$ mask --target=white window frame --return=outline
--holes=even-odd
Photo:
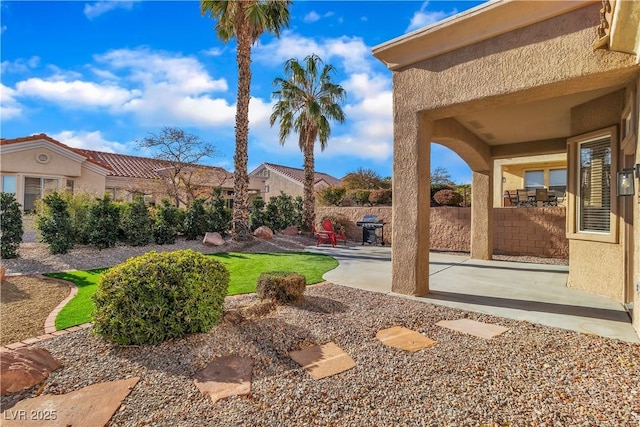
[[[16,194],[17,196],[18,182],[18,175],[4,174],[1,177],[2,180],[1,187],[2,192],[5,192],[5,179],[8,178],[13,178],[13,181],[14,191],[10,192],[6,192],[15,196]]]

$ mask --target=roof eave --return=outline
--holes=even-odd
[[[389,69],[396,70],[414,63],[444,54],[481,41],[578,9],[599,1],[596,0],[544,1],[492,0],[476,7],[402,36],[373,47],[372,52],[375,57],[387,65]]]

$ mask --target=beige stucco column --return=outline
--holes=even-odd
[[[392,261],[392,291],[408,295],[425,296],[429,290],[429,258],[430,172],[430,142],[433,131],[433,123],[422,118],[419,114],[409,113],[396,122],[394,128],[393,206],[393,223],[392,240],[393,244]]]
[[[493,249],[493,217],[492,188],[492,171],[478,172],[472,171],[472,204],[471,227],[471,258],[476,259],[483,259],[487,260],[492,259]]]

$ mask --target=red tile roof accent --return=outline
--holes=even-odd
[[[299,169],[271,163],[265,163],[263,164],[278,172],[303,184],[304,182],[304,169]],[[338,186],[342,185],[341,180],[334,177],[325,173],[315,171],[315,175],[314,184],[322,180],[326,182],[331,186]]]

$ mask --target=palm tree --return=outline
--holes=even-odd
[[[232,228],[232,232],[236,240],[245,240],[251,238],[249,225],[248,186],[249,181],[247,172],[249,121],[248,116],[250,97],[251,71],[251,47],[266,30],[279,37],[281,29],[289,26],[289,7],[292,2],[288,0],[245,0],[237,1],[215,0],[201,0],[200,6],[202,15],[208,15],[216,21],[214,29],[221,40],[226,43],[234,37],[237,42],[237,53],[238,81],[235,135],[236,141],[234,160],[234,198]]]
[[[315,141],[319,138],[321,151],[325,149],[331,132],[329,121],[333,120],[343,124],[345,115],[340,105],[346,98],[346,92],[341,86],[331,81],[331,75],[335,70],[333,66],[325,64],[317,55],[313,54],[306,57],[301,65],[296,58],[287,61],[284,65],[285,78],[276,78],[273,83],[280,89],[273,92],[273,97],[278,100],[274,106],[270,119],[271,127],[279,119],[280,130],[279,135],[279,140],[282,145],[292,130],[299,134],[299,145],[304,157],[304,196],[302,224],[304,230],[309,231],[315,221],[315,202],[314,183],[315,179],[314,154]]]

